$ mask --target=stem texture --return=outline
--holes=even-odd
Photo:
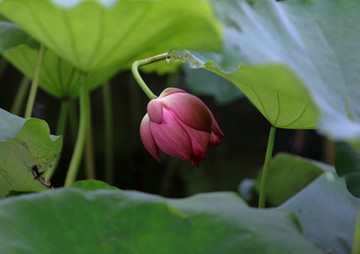
[[[65,187],[70,187],[75,180],[78,172],[81,161],[84,148],[84,145],[87,133],[89,127],[90,111],[89,92],[85,85],[85,74],[82,74],[80,83],[79,87],[80,91],[79,93],[80,97],[80,120],[77,137],[74,150],[72,157],[66,177],[65,182]]]
[[[161,54],[144,59],[136,61],[133,63],[131,69],[134,77],[138,84],[150,100],[157,98],[158,97],[154,94],[152,92],[141,77],[138,70],[139,67],[145,65],[156,62],[162,60],[167,59],[165,58],[169,55],[166,53],[162,53],[164,54]]]
[[[275,137],[276,127],[272,126],[271,126],[269,134],[267,147],[266,151],[264,164],[262,172],[261,183],[259,195],[259,201],[258,206],[259,208],[263,208],[265,207],[266,195],[266,190],[268,179],[268,173],[272,156],[273,149]]]

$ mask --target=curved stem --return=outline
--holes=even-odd
[[[30,118],[32,114],[33,107],[36,96],[40,74],[41,66],[45,52],[45,46],[42,44],[41,44],[38,56],[36,63],[35,69],[33,77],[30,91],[26,107],[24,117],[26,118]]]
[[[357,218],[357,222],[355,227],[355,231],[353,241],[353,245],[351,254],[360,254],[360,209],[359,207]]]
[[[151,101],[151,99],[154,99],[158,97],[154,94],[152,92],[143,80],[140,75],[138,69],[141,66],[156,62],[162,60],[167,59],[165,58],[169,55],[166,53],[162,53],[164,54],[161,54],[144,59],[136,61],[133,63],[131,69],[134,77],[137,82],[142,89]]]
[[[23,107],[24,100],[29,88],[29,79],[25,77],[22,80],[20,85],[17,91],[16,96],[11,108],[11,113],[17,115],[19,115],[20,112],[22,107]]]
[[[56,135],[64,135],[65,131],[66,124],[69,110],[69,101],[67,100],[63,100],[61,101],[61,105],[58,122],[57,124]],[[61,155],[61,151],[60,153],[56,159],[55,160],[52,166],[44,172],[44,176],[47,181],[50,181],[55,171],[60,160]]]
[[[259,195],[259,200],[258,207],[260,208],[264,208],[265,206],[266,194],[266,190],[268,179],[268,173],[272,156],[273,149],[275,137],[276,127],[272,126],[271,126],[269,134],[267,147],[266,151],[264,164],[262,172],[261,181],[261,183]]]
[[[85,81],[85,74],[82,74],[80,79],[81,79],[79,87],[80,91],[79,93],[80,99],[80,120],[76,142],[74,150],[72,157],[66,177],[65,182],[65,187],[69,187],[72,185],[76,178],[80,164],[83,152],[84,145],[89,125],[90,112],[89,93],[88,89],[86,88]]]
[[[108,82],[102,86],[103,108],[103,115],[104,127],[105,133],[104,133],[105,167],[105,179],[107,183],[112,184],[114,183],[114,151],[113,146],[114,148],[113,140],[114,134],[113,123],[112,100],[111,95],[111,91],[110,82]]]

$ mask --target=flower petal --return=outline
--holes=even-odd
[[[160,162],[159,153],[159,149],[155,142],[155,141],[151,132],[150,125],[151,122],[149,117],[147,113],[143,118],[141,123],[140,126],[140,133],[141,139],[146,149],[156,160]]]
[[[192,128],[210,133],[211,129],[212,119],[210,113],[209,115],[209,110],[203,102],[198,98],[190,94],[186,93],[174,93],[160,99],[162,103],[166,105],[171,111],[175,113],[176,117],[184,123]]]
[[[192,147],[192,154],[193,156],[197,156],[201,155],[201,157],[205,157],[208,145],[210,141],[210,134],[207,132],[197,130],[193,129],[185,124],[182,123],[183,128],[185,129],[189,136],[191,141]]]
[[[147,106],[147,110],[149,117],[152,122],[160,123],[162,122],[163,106],[159,100],[158,99],[154,99],[150,101]]]
[[[180,124],[172,112],[164,108],[163,111],[163,120],[161,124],[151,122],[150,127],[155,141],[159,148],[166,153],[184,160],[190,161],[191,157],[192,147],[190,139],[187,133]]]
[[[205,159],[205,154],[204,154],[197,156],[193,156],[191,157],[191,161],[190,161],[192,165],[197,166],[195,167],[199,167],[200,165],[200,161]]]

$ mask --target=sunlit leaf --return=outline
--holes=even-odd
[[[200,254],[224,253],[231,254],[245,253],[260,254],[268,253],[287,254],[306,254],[320,253],[314,246],[305,240],[299,232],[298,226],[295,218],[292,214],[285,211],[267,210],[259,210],[247,207],[234,193],[224,193],[204,194],[181,200],[168,200],[157,196],[136,192],[109,190],[87,191],[75,189],[60,189],[36,194],[23,195],[0,202],[0,253],[30,254],[61,253],[104,253],[140,253],[144,254],[163,253],[181,254],[185,253]]]
[[[61,148],[62,138],[49,135],[49,127],[45,121],[38,119],[32,119],[26,120],[11,114],[1,109],[0,110],[0,198],[5,197],[10,192],[30,192],[48,189],[46,182],[42,181],[37,173],[41,173],[47,169],[55,159]]]
[[[90,1],[80,0],[65,1],[45,0],[30,1],[26,0],[3,0],[0,5],[0,12],[13,22],[19,25],[27,32],[54,52],[82,71],[91,72],[98,71],[116,65],[118,69],[125,68],[136,58],[150,57],[145,53],[158,51],[158,53],[166,52],[171,48],[182,48],[212,50],[219,50],[220,44],[220,28],[208,3],[202,0],[176,0],[156,1],[140,0],[136,1],[128,0],[120,0],[106,1],[94,0]]]

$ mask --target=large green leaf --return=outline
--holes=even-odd
[[[360,155],[359,151],[352,146],[346,143],[342,142],[336,143],[336,148],[335,167],[337,172],[339,176],[343,177],[345,179],[346,185],[350,193],[359,198],[360,198]]]
[[[257,210],[246,206],[235,194],[229,193],[205,194],[182,200],[172,200],[168,201],[160,197],[137,192],[129,192],[109,190],[87,191],[72,189],[60,189],[56,190],[10,198],[0,202],[0,253],[32,254],[55,253],[104,253],[152,253],[190,253],[194,254],[215,253],[290,254],[319,253],[312,244],[304,240],[298,230],[295,218],[289,212],[272,210]]]
[[[30,1],[26,0],[3,0],[0,5],[0,12],[10,20],[19,25],[27,32],[63,58],[82,71],[89,72],[98,71],[116,65],[118,69],[123,68],[136,58],[144,57],[148,51],[161,53],[166,52],[171,48],[183,48],[213,50],[219,50],[220,44],[220,27],[215,18],[209,4],[203,0],[168,0],[156,1],[140,0],[136,1],[126,0],[103,1],[99,0],[71,0],[67,1],[45,0]]]
[[[278,118],[287,117],[295,119],[307,104],[308,120],[297,127],[314,127],[315,111],[311,105],[311,100],[307,97],[305,91],[296,96],[302,85],[310,93],[313,100],[320,112],[319,127],[322,132],[336,139],[360,139],[360,89],[359,85],[360,75],[360,17],[360,1],[354,0],[333,0],[329,1],[321,0],[306,1],[302,0],[281,1],[263,0],[242,1],[238,0],[211,0],[225,28],[225,40],[224,55],[206,55],[202,60],[211,60],[215,61],[220,70],[220,75],[229,76],[240,89],[249,89],[253,91],[243,91],[265,116],[269,119],[272,124],[276,123],[277,107],[280,111],[292,108],[290,112],[280,114]],[[256,103],[256,95],[248,95],[253,92],[264,91],[262,97]],[[242,78],[239,72],[248,69],[254,75],[246,74],[248,78]],[[278,108],[277,94],[283,101]],[[282,85],[279,84],[279,75],[284,76]],[[270,117],[270,112],[276,117]],[[261,104],[266,105],[263,110]]]
[[[327,171],[292,198],[283,204],[279,209],[288,209],[294,212],[299,218],[304,231],[304,236],[309,240],[330,253],[343,254],[351,253],[353,239],[353,235],[356,222],[357,212],[360,207],[360,200],[350,195],[345,186],[344,180],[338,177],[334,172],[334,168],[319,163],[318,166]]]
[[[269,203],[274,206],[278,206],[293,196],[310,183],[316,178],[324,172],[314,161],[309,160],[296,156],[288,154],[281,153],[276,155],[271,162],[271,164],[268,175],[268,181],[266,197]],[[261,179],[259,177],[255,183],[255,188],[259,191]]]
[[[11,114],[1,109],[0,110],[0,199],[12,192],[28,192],[44,190],[48,188],[46,184],[36,172],[41,173],[49,167],[60,151],[62,141],[61,137],[49,136],[49,128],[45,121],[38,119],[32,119],[26,120]]]

